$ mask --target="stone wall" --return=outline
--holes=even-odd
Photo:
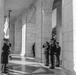
[[[36,27],[35,29],[36,25],[36,7],[35,9],[34,5],[30,7],[27,11],[27,20],[26,18],[27,22],[26,33],[26,49],[27,47],[26,52],[26,56],[33,56],[32,47],[33,43],[36,42]]]
[[[73,57],[74,59],[73,54],[74,50],[73,52],[74,49],[73,46],[74,48],[73,43],[73,9],[72,11],[73,7],[72,0],[62,0],[62,63],[64,68],[69,71],[74,72],[74,61]],[[72,75],[73,75],[73,74],[72,73]]]
[[[9,32],[10,38],[10,43],[12,44],[11,48],[10,52],[11,51],[12,54],[14,51],[15,39],[15,24],[11,23],[10,26],[10,34]]]
[[[33,43],[37,41],[35,40],[36,38],[36,34],[35,27],[36,25],[32,23],[28,23],[27,26],[27,41],[26,39],[27,43],[26,46],[27,44],[26,56],[33,56],[32,47]]]
[[[14,53],[16,54],[20,54],[21,53],[22,41],[22,20],[17,20],[15,23],[15,48]]]

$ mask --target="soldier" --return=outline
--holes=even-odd
[[[2,49],[1,59],[2,67],[2,71],[3,73],[7,73],[6,68],[8,63],[8,59],[9,49],[8,39],[4,39],[4,43]]]
[[[61,47],[59,46],[59,42],[56,42],[56,56],[57,62],[56,67],[59,67],[60,65],[60,57]]]
[[[45,48],[44,54],[45,54],[46,63],[45,66],[49,66],[49,43],[47,41],[43,46],[43,48]]]
[[[33,55],[34,58],[35,56],[35,42],[32,47]]]
[[[55,67],[55,63],[54,65],[55,61],[54,63],[54,58],[56,47],[54,39],[51,39],[50,50],[50,55],[51,61],[51,65],[50,69],[54,69]]]

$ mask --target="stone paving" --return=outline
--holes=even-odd
[[[66,74],[65,74],[61,68],[49,69],[49,65],[48,67],[44,66],[44,64],[40,63],[34,61],[34,59],[29,59],[27,58],[23,60],[18,58],[16,58],[11,60],[10,59],[8,66],[8,73],[6,74],[2,74],[5,75],[68,75]]]

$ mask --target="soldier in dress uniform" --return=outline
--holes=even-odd
[[[55,41],[54,39],[51,39],[50,50],[50,56],[51,60],[50,58],[51,62],[51,66],[50,69],[54,69],[55,67],[55,61],[54,57],[56,48]]]
[[[59,46],[59,42],[56,42],[56,56],[57,62],[56,67],[59,67],[60,65],[60,57],[61,47]]]
[[[4,39],[3,38],[4,42],[2,49],[1,60],[2,67],[2,71],[3,73],[7,73],[7,69],[6,69],[8,62],[9,49],[9,46],[8,39]]]
[[[44,49],[45,47],[45,51],[44,51],[46,63],[45,66],[49,66],[49,44],[46,40],[46,42],[43,46]]]

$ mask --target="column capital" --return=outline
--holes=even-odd
[[[52,10],[53,2],[55,0],[43,0],[41,1],[42,7],[42,9],[45,11],[51,11]]]

